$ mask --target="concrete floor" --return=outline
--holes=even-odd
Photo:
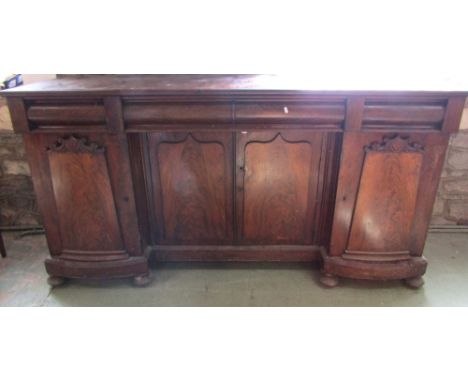
[[[9,257],[0,260],[0,306],[468,306],[468,234],[429,234],[424,255],[429,259],[425,286],[418,290],[410,290],[399,282],[375,282],[344,280],[335,289],[324,289],[318,282],[319,271],[311,266],[266,264],[160,264],[154,271],[154,282],[146,288],[135,288],[128,279],[99,282],[85,282],[71,281],[63,286],[52,289],[46,283],[47,276],[42,261],[48,256],[45,236],[30,236],[19,239],[17,234],[3,233]]]

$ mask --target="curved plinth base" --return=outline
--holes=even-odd
[[[56,286],[61,284],[52,285],[51,282],[55,283],[60,279],[101,279],[145,277],[149,274],[149,270],[146,257],[142,256],[132,257],[123,260],[103,261],[81,261],[65,260],[58,257],[46,260],[45,265],[48,274],[50,275],[49,280],[49,285]]]
[[[425,273],[427,266],[427,260],[423,257],[413,257],[407,260],[389,261],[364,261],[345,259],[339,256],[329,256],[323,253],[322,257],[323,261],[323,274],[332,275],[346,278],[372,280],[404,280],[408,285],[416,288],[422,286],[423,282],[421,276]]]

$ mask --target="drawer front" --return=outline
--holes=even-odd
[[[123,113],[125,122],[130,125],[169,123],[227,123],[232,122],[232,105],[228,103],[189,103],[185,104],[167,103],[150,103],[130,103],[124,104]]]
[[[331,126],[336,127],[343,125],[345,114],[345,107],[344,102],[330,103],[311,102],[307,103],[261,102],[229,103],[166,103],[144,102],[126,102],[123,107],[124,122],[131,127],[141,125],[164,124],[177,123],[181,124],[212,123],[234,123],[238,124],[247,123],[270,123],[287,124],[292,123]]]
[[[105,113],[103,105],[75,105],[73,106],[33,106],[28,109],[28,118],[31,122],[44,125],[65,124],[96,124],[105,123]]]
[[[367,100],[364,106],[363,119],[363,129],[399,129],[406,128],[410,129],[435,130],[440,130],[444,119],[447,104],[443,101],[439,102],[424,102],[418,103],[400,102],[390,103],[382,101],[377,101]]]
[[[344,103],[286,103],[277,102],[275,103],[237,103],[235,109],[235,118],[236,122],[244,122],[287,123],[324,124],[339,125],[344,122],[345,114],[345,107]]]
[[[71,130],[76,128],[85,129],[95,129],[102,130],[106,129],[106,113],[104,104],[102,100],[94,100],[76,101],[70,102],[53,100],[55,101],[36,101],[33,103],[26,103],[26,114],[30,130],[39,130],[44,131],[51,130],[55,131],[60,130]]]

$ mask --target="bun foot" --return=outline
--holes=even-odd
[[[416,289],[420,288],[424,283],[424,279],[421,277],[417,277],[413,278],[405,279],[404,281],[407,286],[411,288]]]
[[[320,277],[320,283],[325,286],[331,288],[337,286],[339,282],[339,278],[334,275],[327,273],[322,273],[322,275]]]
[[[133,284],[138,287],[144,287],[150,284],[152,280],[152,276],[151,272],[146,273],[148,274],[136,276],[133,279]]]
[[[49,285],[52,287],[57,287],[62,285],[65,283],[66,279],[62,277],[56,276],[49,276],[47,280],[48,285]]]

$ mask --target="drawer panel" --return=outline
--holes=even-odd
[[[124,119],[127,124],[173,123],[171,122],[186,123],[214,122],[221,123],[225,123],[232,122],[232,106],[228,103],[219,104],[213,103],[193,103],[183,104],[161,103],[129,103],[124,105],[123,111]]]
[[[325,124],[339,124],[343,123],[345,115],[345,103],[279,103],[262,103],[236,104],[235,111],[235,120],[238,122],[254,122],[277,123],[293,122],[302,123]]]
[[[27,113],[28,120],[32,123],[38,125],[72,125],[105,124],[106,120],[104,106],[102,105],[36,105],[28,108]]]
[[[427,104],[391,104],[380,102],[366,102],[364,107],[363,124],[363,129],[389,129],[393,128],[398,129],[405,127],[416,129],[440,129],[445,115],[445,104],[441,103]]]
[[[26,100],[25,105],[27,121],[29,130],[39,132],[78,131],[105,130],[107,122],[105,106],[102,99],[55,99],[30,100]]]

